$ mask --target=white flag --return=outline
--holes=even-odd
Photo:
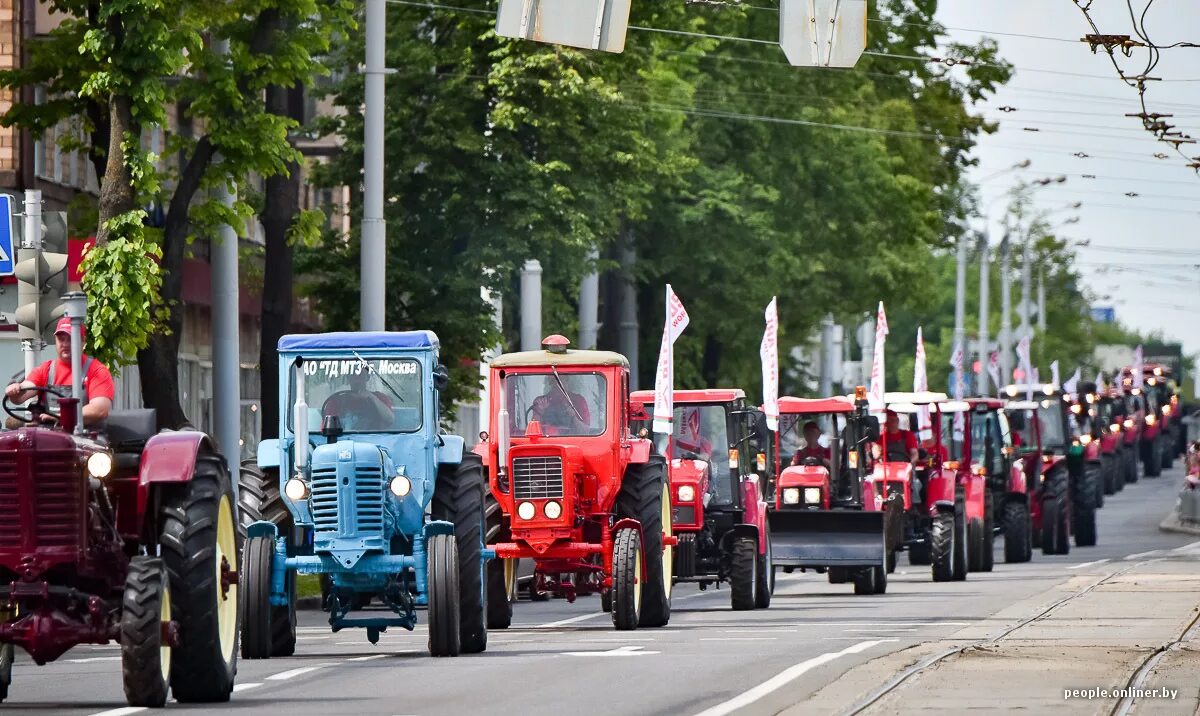
[[[1077,392],[1078,383],[1081,381],[1081,369],[1078,368],[1073,374],[1062,386],[1063,391],[1068,394],[1073,394]],[[1097,390],[1099,390],[1101,383],[1097,375]]]
[[[689,323],[689,316],[669,283],[666,287],[666,317],[655,380],[655,402],[653,420],[653,432],[671,435],[673,431],[673,344]]]
[[[1017,346],[1017,353],[1024,376],[1027,387],[1027,400],[1033,400],[1033,384],[1035,382],[1030,356],[1030,341],[1027,336],[1020,339]]]
[[[1060,372],[1059,361],[1056,360],[1051,363],[1051,382],[1056,388],[1060,386]],[[1066,391],[1070,393],[1074,391]]]
[[[765,331],[760,347],[760,359],[762,366],[763,392],[764,409],[768,430],[778,431],[779,410],[778,405],[779,378],[778,363],[778,325],[777,300],[774,296],[765,311]]]
[[[869,402],[872,413],[884,410],[885,401],[884,374],[884,357],[885,339],[889,332],[883,303],[881,300],[878,305],[875,340],[870,387]]]
[[[926,356],[922,328],[918,326],[913,387],[914,392],[923,392],[928,390],[928,383],[926,367]],[[927,440],[932,438],[930,410],[927,405],[919,406],[918,415],[918,422],[919,432],[921,440]]]
[[[1003,387],[1001,384],[1001,377],[999,357],[1000,357],[999,351],[993,351],[988,358],[987,371],[998,394]]]
[[[954,370],[953,395],[954,399],[962,399],[964,394],[963,368],[964,352],[962,344],[956,342],[953,348],[950,359],[950,364]]]
[[[1098,391],[1105,391],[1105,384],[1103,378],[1103,372],[1098,372],[1096,375],[1095,382]]]
[[[1144,385],[1144,364],[1143,345],[1138,345],[1135,351],[1134,358],[1134,363],[1132,369],[1132,387],[1141,389]]]

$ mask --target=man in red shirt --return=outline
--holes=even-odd
[[[804,458],[816,458],[822,461],[823,466],[828,468],[830,463],[830,448],[820,446],[819,440],[821,433],[819,425],[814,421],[807,421],[803,427],[803,432],[806,446],[794,453],[791,463],[793,466],[803,464]]]
[[[888,462],[909,462],[915,465],[918,458],[918,442],[916,436],[911,431],[899,429],[899,422],[898,413],[888,409],[886,416],[886,431],[880,437],[879,445],[881,450],[882,459]]]
[[[33,370],[23,382],[10,384],[4,393],[10,401],[20,403],[33,396],[32,388],[58,386],[66,387],[68,394],[72,383],[70,332],[70,318],[64,317],[56,324],[55,338],[56,358],[45,362]],[[96,426],[104,423],[110,413],[115,393],[115,386],[110,370],[99,361],[86,355],[81,356],[84,375],[83,381],[82,418],[85,426]],[[81,326],[81,339],[86,335]]]

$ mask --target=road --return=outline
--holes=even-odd
[[[317,612],[302,613],[297,657],[240,662],[237,690],[231,703],[210,707],[167,706],[196,713],[257,712],[451,715],[475,713],[600,716],[662,714],[842,713],[946,645],[990,649],[998,633],[1046,624],[1045,610],[1061,599],[1082,608],[1084,600],[1110,593],[1100,587],[1123,584],[1124,601],[1104,603],[1068,618],[1077,631],[1049,644],[1055,648],[1104,646],[1105,618],[1127,630],[1122,636],[1149,645],[1180,625],[1160,612],[1200,603],[1195,590],[1141,596],[1138,583],[1169,585],[1175,577],[1136,577],[1147,570],[1191,577],[1200,558],[1200,537],[1163,533],[1157,525],[1173,504],[1182,477],[1178,470],[1129,486],[1099,513],[1100,545],[1019,565],[1004,565],[1000,551],[994,573],[971,574],[965,583],[932,584],[928,568],[909,568],[903,559],[884,596],[853,596],[851,585],[829,585],[822,576],[781,573],[771,609],[736,614],[729,609],[728,590],[677,589],[669,627],[617,634],[599,608],[599,598],[517,604],[512,629],[492,632],[486,654],[438,660],[427,657],[424,630],[386,634],[375,647],[358,631],[330,633]],[[56,663],[39,668],[22,658],[15,668],[11,699],[0,709],[14,713],[122,716],[143,711],[124,707],[115,647],[78,647]],[[1030,676],[1025,661],[1009,658],[962,675],[980,688],[970,690],[971,703],[943,703],[948,711],[1001,705],[987,695],[1007,678],[1034,679],[1052,691],[1089,684],[1058,673],[1052,657],[1043,672]],[[871,713],[914,713],[926,704],[904,692],[922,686],[923,673],[915,673],[864,709]],[[1196,690],[1194,672],[1176,669],[1175,687]],[[1113,702],[1079,701],[1080,712],[1107,712]],[[918,671],[962,670],[955,656]]]

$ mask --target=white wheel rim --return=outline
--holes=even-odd
[[[166,639],[162,638],[164,624],[169,624],[171,619],[170,591],[165,579],[162,581],[163,587],[160,597],[160,668],[161,677],[164,683],[169,682],[172,649]]]
[[[219,636],[222,654],[227,663],[233,660],[236,643],[238,596],[238,586],[236,582],[229,585],[227,589],[223,586],[223,564],[228,569],[237,571],[236,540],[232,508],[229,496],[224,494],[219,503],[216,546],[214,559],[218,602],[217,607]]]
[[[518,559],[503,559],[504,581],[507,599],[510,602],[514,600],[517,589],[517,584],[518,580],[517,576],[518,570],[517,565]]]

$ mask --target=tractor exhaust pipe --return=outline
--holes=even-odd
[[[72,383],[71,396],[73,405],[59,414],[65,418],[62,429],[82,436],[84,427],[80,414],[83,397],[82,352],[82,327],[86,319],[87,307],[87,296],[81,292],[71,292],[62,297],[70,324],[70,342]]]
[[[303,357],[298,357],[293,364],[296,371],[296,386],[297,396],[294,406],[293,413],[295,417],[295,461],[297,471],[302,471],[307,465],[309,440],[308,409],[305,397],[305,382],[304,361]]]

